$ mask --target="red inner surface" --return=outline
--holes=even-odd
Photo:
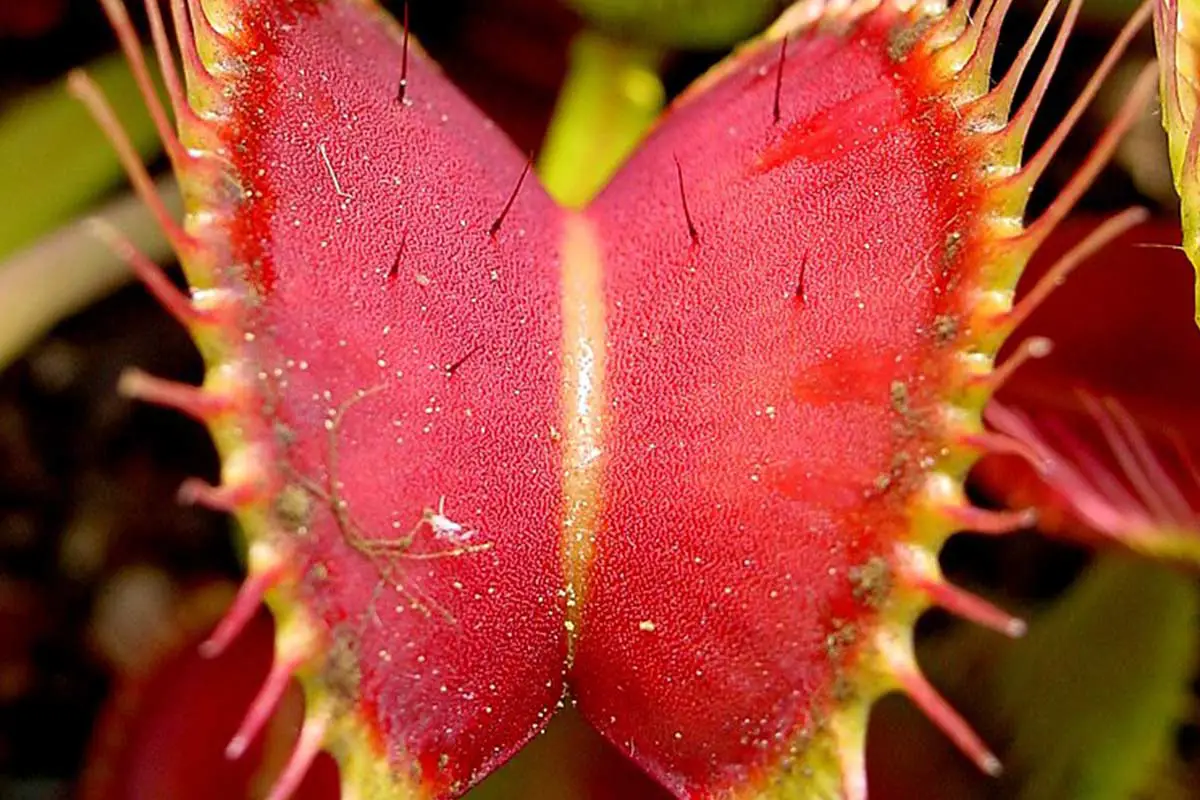
[[[525,158],[416,52],[409,58],[408,106],[398,104],[399,31],[349,3],[334,3],[315,14],[252,28],[258,50],[238,99],[237,168],[255,194],[243,207],[238,254],[252,266],[263,292],[252,344],[284,443],[281,472],[292,485],[314,484],[326,494],[308,491],[313,517],[292,539],[302,556],[303,598],[332,631],[331,683],[346,703],[357,700],[394,765],[417,759],[429,788],[459,790],[505,760],[547,721],[561,695],[564,642],[557,531],[559,455],[549,436],[558,414],[558,269],[553,221],[559,213],[533,179],[526,182],[495,238],[489,231],[517,183]],[[367,559],[347,547],[345,529],[381,541],[417,533],[410,553],[446,551],[422,516],[443,498],[445,517],[473,533],[469,544],[492,543],[491,551],[418,562],[401,556],[383,563],[432,613],[422,613]],[[345,503],[345,515],[333,514],[332,485]],[[345,405],[361,391],[375,392],[349,408]]]
[[[954,121],[937,106],[922,107],[921,65],[894,63],[888,56],[890,13],[880,12],[849,42],[832,36],[806,35],[789,46],[782,87],[782,120],[771,119],[779,45],[768,45],[673,114],[591,207],[605,243],[610,409],[601,523],[573,681],[584,716],[681,796],[706,796],[715,787],[742,785],[814,729],[841,679],[855,681],[852,660],[857,644],[872,632],[876,614],[856,573],[908,534],[904,504],[923,472],[920,462],[937,444],[936,408],[951,350],[939,338],[939,316],[956,313],[970,284],[969,242],[949,247],[950,233],[969,234],[977,202],[953,148]],[[683,214],[675,158],[699,241],[692,243]]]
[[[909,532],[905,506],[941,442],[936,409],[975,272],[973,218],[982,203],[953,116],[925,99],[933,88],[920,63],[895,63],[889,55],[894,12],[881,9],[849,37],[812,33],[792,42],[784,69],[780,123],[772,122],[778,45],[765,45],[670,116],[586,214],[602,238],[608,374],[603,377],[601,513],[571,684],[582,711],[607,737],[678,795],[701,794],[757,778],[857,684],[853,655],[874,627],[887,576],[864,580]],[[563,691],[566,643],[559,528],[562,514],[561,394],[560,211],[529,176],[495,237],[489,232],[517,183],[525,159],[416,52],[409,55],[408,105],[398,105],[400,31],[352,2],[250,20],[229,145],[249,195],[240,212],[233,246],[261,297],[248,346],[268,396],[281,452],[280,474],[311,506],[291,538],[301,555],[302,599],[331,631],[326,683],[339,701],[358,704],[393,766],[417,763],[428,789],[455,794],[509,757],[550,718]],[[421,520],[445,498],[444,515],[493,550],[430,561],[388,560],[391,577],[454,620],[424,614],[346,539],[352,534],[381,542],[416,533],[412,554],[444,549]],[[675,160],[698,239],[689,236]]]

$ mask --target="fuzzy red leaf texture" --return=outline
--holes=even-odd
[[[923,678],[912,654],[912,623],[933,603],[1016,636],[1024,623],[943,581],[936,555],[945,538],[964,528],[999,534],[1030,524],[1028,512],[985,512],[966,501],[961,481],[979,454],[1014,444],[981,426],[983,403],[1039,342],[994,371],[996,349],[1043,295],[1012,304],[1022,266],[1083,191],[1155,87],[1148,71],[1075,179],[1037,221],[1023,222],[1025,198],[1146,13],[1139,12],[1044,148],[1022,162],[1024,138],[1081,4],[1072,0],[1028,101],[1012,110],[1017,84],[1058,3],[1050,2],[1012,70],[992,85],[991,62],[1009,2],[803,1],[687,91],[602,195],[582,211],[559,208],[541,187],[526,158],[432,64],[406,30],[367,0],[176,0],[170,5],[184,73],[177,75],[157,4],[146,4],[177,127],[159,105],[123,5],[103,0],[155,113],[188,209],[182,226],[169,219],[96,88],[79,73],[70,82],[114,140],[135,183],[176,244],[191,290],[181,295],[113,229],[98,230],[192,332],[209,366],[203,387],[184,387],[132,372],[122,388],[204,419],[224,459],[221,485],[185,484],[182,497],[236,514],[246,546],[248,579],[205,652],[225,650],[264,598],[276,615],[275,661],[228,750],[236,758],[254,739],[293,675],[306,687],[305,727],[271,797],[289,797],[320,749],[337,756],[345,797],[459,796],[510,757],[567,704],[677,797],[866,797],[863,750],[869,706],[886,692],[906,691],[984,771],[1000,763]],[[1046,286],[1141,216],[1136,210],[1112,218],[1049,271]]]

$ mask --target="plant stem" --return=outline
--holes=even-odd
[[[657,70],[662,57],[661,51],[651,46],[617,40],[593,30],[585,30],[578,35],[571,48],[569,70],[552,119],[540,160],[539,173],[544,186],[563,205],[574,208],[585,206],[602,188],[639,142],[661,111],[666,96]]]

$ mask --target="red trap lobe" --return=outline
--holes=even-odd
[[[362,796],[460,795],[537,733],[567,698],[622,751],[680,797],[764,793],[864,797],[864,732],[869,705],[885,691],[904,690],[986,772],[998,761],[923,679],[911,653],[911,624],[933,602],[1016,636],[1022,623],[944,581],[935,554],[946,537],[963,526],[1000,534],[1028,523],[1029,515],[973,509],[962,494],[962,478],[987,441],[979,420],[999,342],[1032,303],[1011,312],[1012,288],[1027,257],[1087,184],[1152,87],[1146,78],[1077,178],[1034,226],[1022,228],[1023,203],[1058,141],[1022,167],[1018,155],[1035,101],[1003,126],[1023,62],[990,93],[990,60],[1007,3],[960,3],[940,16],[898,0],[850,7],[800,2],[768,34],[693,87],[597,201],[580,213],[556,208],[515,148],[438,74],[401,27],[367,4],[342,0],[226,6],[174,0],[191,101],[172,91],[183,141],[167,140],[189,207],[185,232],[173,231],[194,291],[189,303],[128,252],[145,281],[192,328],[211,370],[201,392],[182,392],[135,376],[126,388],[206,419],[223,454],[222,487],[187,486],[188,497],[236,512],[249,541],[249,582],[209,649],[220,651],[265,593],[279,620],[275,666],[231,749],[247,744],[293,672],[306,683],[309,718],[274,798],[288,795],[319,745],[338,755],[344,786]],[[137,48],[113,0],[105,0],[136,64]],[[1129,225],[1123,215],[1093,245]],[[105,119],[93,91],[74,85]]]

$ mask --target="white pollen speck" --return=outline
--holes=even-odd
[[[646,632],[651,632],[655,631],[656,627],[655,623],[650,620],[644,620],[638,623],[639,630]]]

